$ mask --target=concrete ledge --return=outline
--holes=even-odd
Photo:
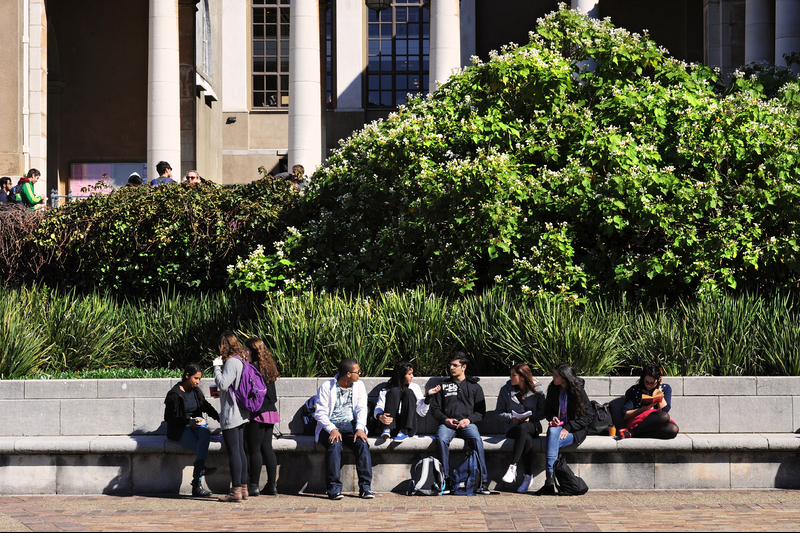
[[[681,434],[674,440],[628,439],[619,441],[608,436],[591,436],[579,447],[572,446],[562,450],[573,469],[594,489],[690,489],[713,488],[800,488],[800,436],[792,434]],[[188,491],[191,475],[192,453],[162,435],[133,435],[129,436],[0,437],[0,493],[5,494],[171,494]],[[289,492],[320,492],[324,490],[324,447],[314,442],[313,436],[286,436],[273,441],[279,464],[278,490]],[[373,489],[380,491],[403,491],[407,484],[411,466],[420,459],[434,454],[435,441],[430,438],[409,439],[401,442],[370,438],[374,474]],[[514,491],[519,480],[507,485],[500,479],[505,472],[514,443],[500,434],[483,436],[491,488]],[[229,481],[228,461],[222,441],[212,440],[208,463],[220,469],[205,481],[214,492],[226,492]],[[538,438],[534,448],[534,490],[543,483],[545,439]],[[357,491],[357,478],[352,455],[346,451],[343,461],[342,478],[346,491]],[[452,466],[463,459],[465,444],[462,439],[454,439],[450,448]]]

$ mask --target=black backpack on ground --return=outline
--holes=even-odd
[[[591,403],[595,413],[591,423],[588,428],[588,435],[596,435],[607,434],[608,427],[613,424],[613,420],[609,403],[601,404],[592,399]]]
[[[570,469],[564,457],[560,455],[554,465],[554,473],[559,495],[565,496],[582,495],[589,491],[587,484]]]
[[[421,495],[434,496],[441,495],[445,488],[446,478],[441,462],[436,457],[427,457],[417,462],[411,469],[411,478],[409,481],[409,486],[406,493],[410,496],[415,495]]]

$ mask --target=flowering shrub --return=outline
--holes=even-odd
[[[796,79],[788,75],[772,99],[764,94],[763,85],[740,74],[736,89],[721,95],[715,70],[677,60],[646,37],[613,27],[609,20],[591,20],[564,7],[542,19],[527,46],[510,45],[457,74],[427,99],[413,99],[386,120],[372,123],[346,140],[315,175],[303,209],[305,223],[285,251],[287,259],[317,287],[374,290],[425,284],[445,293],[474,291],[498,283],[516,291],[579,300],[591,295],[637,288],[653,294],[688,294],[798,282],[798,148],[800,92]]]
[[[33,232],[34,255],[41,258],[40,280],[52,285],[64,285],[138,295],[157,293],[164,289],[203,290],[223,288],[228,282],[227,266],[233,257],[249,253],[257,243],[272,243],[286,227],[284,221],[291,217],[292,208],[299,197],[288,182],[268,176],[246,185],[227,188],[212,186],[187,187],[182,185],[154,187],[123,188],[109,195],[93,194],[89,198],[48,211]]]

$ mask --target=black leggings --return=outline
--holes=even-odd
[[[222,432],[224,443],[228,453],[229,459],[229,466],[233,487],[240,487],[247,484],[247,457],[244,450],[244,434],[246,423],[235,428],[223,430]]]
[[[532,475],[532,462],[533,456],[531,452],[533,445],[533,439],[538,438],[541,432],[541,427],[532,422],[524,422],[509,429],[506,435],[509,438],[514,439],[514,448],[512,460],[512,464],[518,464],[522,458],[525,475]]]
[[[245,441],[249,467],[249,483],[254,484],[259,484],[262,464],[266,465],[268,483],[276,483],[277,460],[275,453],[272,447],[273,431],[274,425],[255,421],[252,421],[246,425],[245,434]]]
[[[384,414],[394,417],[392,423],[387,425],[381,423],[381,430],[388,429],[392,430],[396,429],[404,431],[409,436],[415,436],[418,426],[416,408],[417,399],[415,393],[408,387],[402,393],[398,387],[393,387],[387,391],[384,408]]]
[[[638,425],[634,429],[630,430],[633,437],[640,438],[652,438],[666,440],[675,438],[679,432],[679,428],[675,423],[670,421],[669,413],[659,410],[653,412],[649,415]]]

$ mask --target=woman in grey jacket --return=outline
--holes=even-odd
[[[538,438],[542,430],[540,420],[544,418],[545,402],[544,390],[537,380],[533,376],[528,364],[518,364],[510,369],[510,379],[499,393],[496,409],[496,413],[506,424],[506,437],[514,440],[514,449],[512,461],[502,479],[505,483],[513,483],[517,477],[517,465],[520,459],[523,459],[524,475],[522,484],[518,487],[517,492],[523,493],[527,492],[532,480],[532,457],[533,439]]]
[[[220,409],[219,413],[224,442],[229,456],[229,464],[232,480],[232,487],[230,493],[219,498],[220,501],[237,502],[248,498],[247,485],[247,459],[244,447],[244,428],[250,416],[249,411],[237,405],[233,390],[238,389],[244,366],[245,353],[238,340],[232,332],[226,330],[220,338],[220,356],[213,361],[215,381],[220,395]]]

